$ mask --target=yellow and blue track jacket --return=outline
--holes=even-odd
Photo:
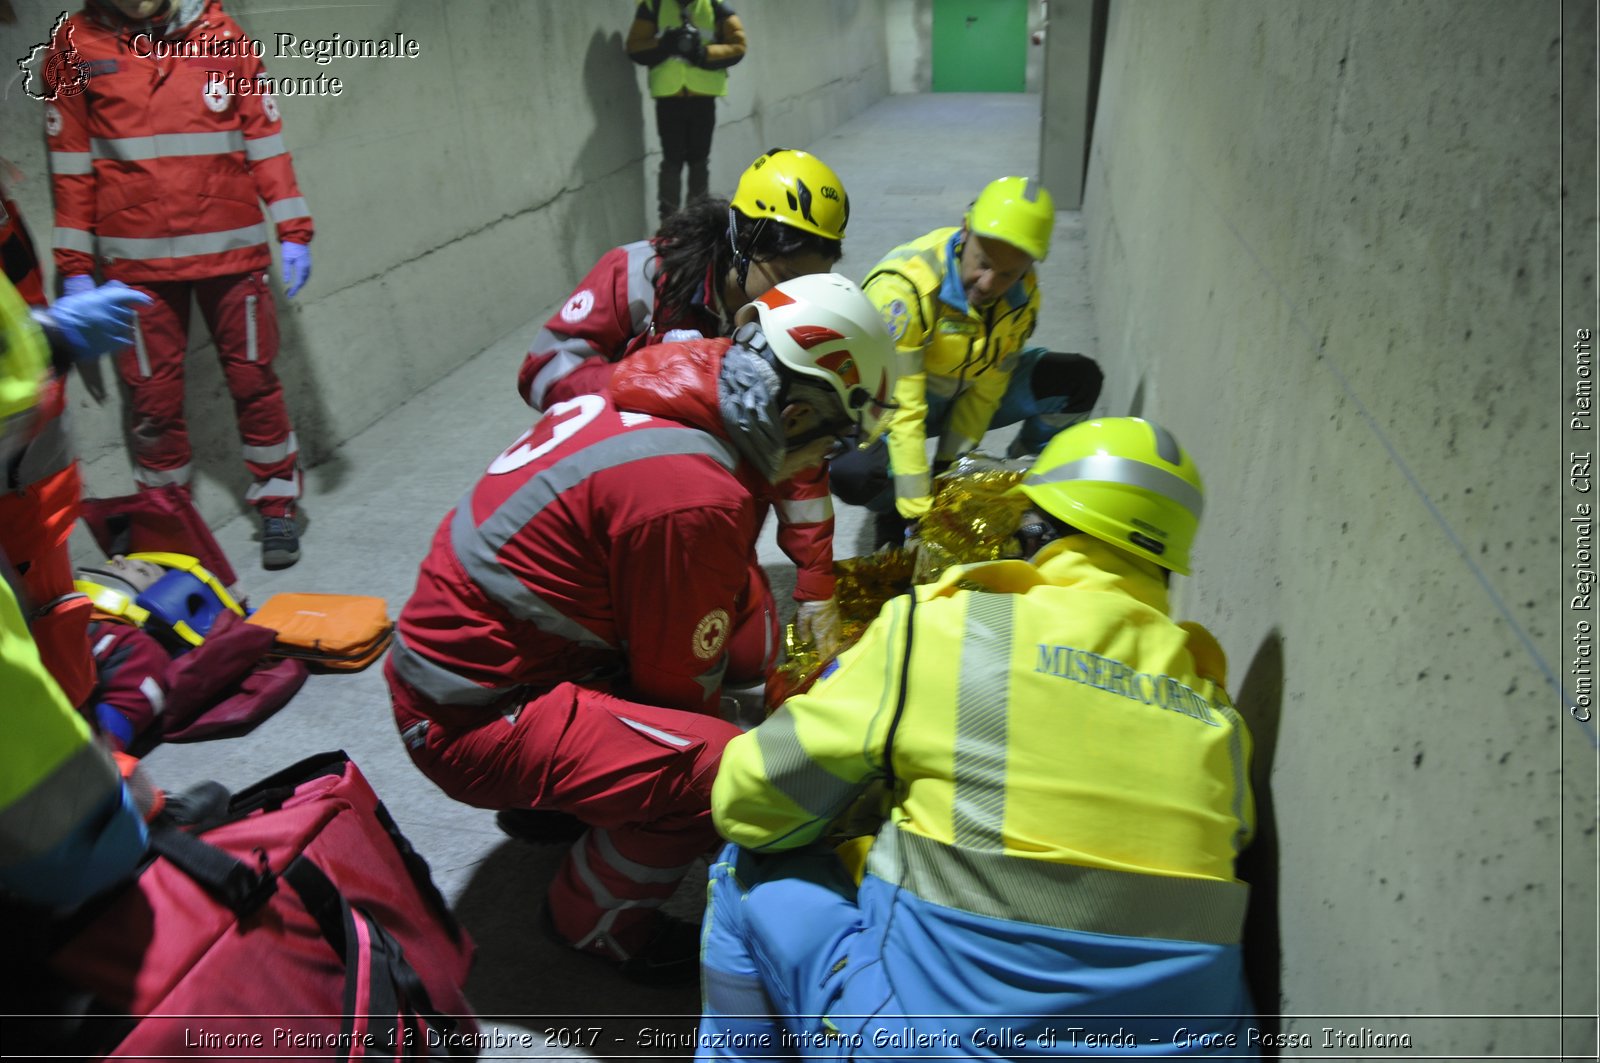
[[[111,755],[94,741],[86,723],[44,667],[7,575],[11,566],[0,553],[0,711],[4,716],[6,739],[0,742],[0,890],[39,904],[70,907],[130,872],[144,850],[145,827],[129,799]],[[0,441],[29,416],[49,358],[43,335],[11,283],[0,277]]]
[[[26,441],[27,430],[31,426],[39,390],[49,371],[49,348],[43,331],[31,314],[28,305],[8,279],[0,275],[0,459],[8,463]]]
[[[903,361],[894,395],[898,408],[891,414],[887,428],[897,510],[908,519],[923,516],[931,502],[930,468],[926,452],[926,423],[929,395],[954,401],[936,452],[937,459],[950,460],[972,449],[982,439],[1005,394],[1019,356],[1034,330],[1041,306],[1035,274],[1031,270],[987,310],[970,308],[960,278],[961,229],[944,227],[894,250],[872,269],[862,287],[884,317]]]
[[[142,819],[134,807],[111,755],[94,740],[83,717],[72,707],[42,664],[10,585],[0,579],[0,699],[6,719],[7,739],[0,743],[0,890],[38,904],[69,908],[131,873],[143,853],[146,835]]]
[[[1031,563],[1008,560],[954,569],[936,584],[890,602],[860,641],[809,691],[727,746],[713,790],[713,819],[722,836],[756,853],[798,848],[816,840],[877,779],[893,782],[892,808],[869,854],[858,903],[869,935],[872,959],[904,1014],[1188,1015],[1248,1012],[1239,947],[1248,890],[1234,875],[1234,859],[1252,835],[1254,811],[1247,777],[1251,738],[1223,688],[1225,661],[1214,639],[1198,625],[1173,623],[1159,569],[1087,536],[1074,535],[1049,546]],[[1189,1055],[1168,1041],[1158,1020],[1150,1052]],[[1218,1019],[1211,1028],[1242,1034],[1242,1019]]]

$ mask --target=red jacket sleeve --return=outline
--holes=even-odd
[[[269,216],[275,224],[278,240],[309,244],[315,233],[308,206],[298,187],[291,157],[284,143],[278,105],[273,95],[264,93],[259,95],[241,95],[237,101],[240,124],[245,139],[246,159],[258,193],[267,206]],[[259,59],[247,51],[241,60],[243,67],[242,76],[258,83],[267,73]],[[235,23],[232,28],[242,43],[248,39]]]
[[[45,104],[44,112],[54,209],[53,256],[58,276],[93,273],[94,267],[94,237],[96,218],[96,184],[87,125],[86,93],[59,93],[56,99]],[[70,50],[70,34],[78,20],[77,16],[64,25],[53,40],[46,66],[53,66],[59,56]]]
[[[779,524],[776,535],[778,545],[797,567],[795,595],[795,601],[814,601],[827,599],[834,594],[833,552],[834,516],[826,464],[775,486],[772,501],[778,513]]]
[[[608,364],[622,356],[636,331],[628,298],[628,255],[625,247],[608,250],[536,336],[518,374],[518,390],[529,405],[541,410],[570,395],[571,388],[560,389],[552,395],[551,388],[581,368],[586,375],[601,381],[609,377]]]
[[[750,531],[747,517],[734,508],[708,506],[675,511],[640,524],[614,544],[613,596],[629,662],[631,695],[651,705],[716,714],[738,596],[748,583]]]

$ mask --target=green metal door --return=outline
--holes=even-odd
[[[934,0],[932,34],[932,84],[934,92],[1024,92],[1028,40],[1027,19],[1027,0]]]

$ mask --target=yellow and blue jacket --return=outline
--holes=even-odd
[[[146,837],[143,820],[133,805],[112,757],[94,739],[84,718],[75,710],[43,664],[5,571],[0,569],[0,697],[6,736],[0,743],[0,890],[41,905],[71,907],[128,874],[142,855]],[[0,277],[0,436],[29,417],[48,359],[44,336],[11,283]]]
[[[953,569],[937,583],[891,601],[860,641],[809,691],[727,746],[712,795],[713,820],[724,837],[755,852],[794,848],[818,840],[876,779],[892,781],[892,807],[867,860],[867,874],[943,909],[1072,932],[1236,946],[1248,890],[1234,875],[1234,860],[1253,833],[1249,732],[1224,691],[1225,660],[1215,640],[1199,625],[1172,622],[1160,569],[1088,536],[1074,535],[1048,546],[1033,562],[1001,561]]]
[[[1036,277],[1031,269],[989,309],[977,310],[969,306],[960,278],[961,228],[941,228],[894,250],[874,267],[861,286],[884,317],[902,359],[894,399],[899,407],[891,413],[887,429],[897,509],[906,518],[922,517],[931,503],[931,479],[926,447],[929,396],[953,403],[936,451],[938,460],[950,460],[972,449],[982,439],[1005,394],[1019,357],[1035,327],[1041,306]]]

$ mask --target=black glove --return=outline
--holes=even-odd
[[[1086,412],[1092,408],[1099,396],[1103,383],[1103,373],[1093,359],[1077,353],[1050,352],[1040,356],[1035,363],[1030,382],[1034,398],[1065,396],[1069,397],[1068,412]]]
[[[894,509],[875,514],[873,528],[873,549],[876,550],[886,546],[897,547],[903,546],[907,537],[907,530],[911,523]]]
[[[704,61],[706,49],[702,36],[698,28],[692,25],[684,25],[670,28],[660,35],[662,48],[669,58],[681,58],[698,65]]]

